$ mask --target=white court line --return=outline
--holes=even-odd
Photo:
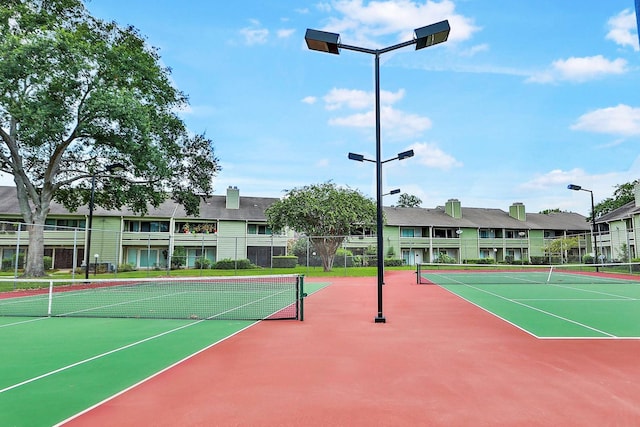
[[[611,338],[618,338],[617,336],[582,323],[529,305],[518,301],[486,290],[475,286],[469,285],[453,279],[449,279],[459,284],[460,285],[468,287],[507,301],[530,309],[544,314],[567,322],[604,335]],[[536,335],[525,329],[511,322],[481,306],[459,295],[452,291],[447,289],[449,292],[453,293],[489,313],[513,325],[535,337],[538,338]]]
[[[59,427],[110,401],[144,383],[165,372],[186,361],[224,341],[234,336],[259,323],[259,321],[256,321],[232,334],[221,339],[207,346],[196,352],[191,354],[142,380],[99,402],[72,416],[51,427]],[[205,320],[203,320],[184,326],[190,326],[196,323],[199,323]]]
[[[0,394],[19,387],[47,377],[72,368],[123,350],[124,350],[143,343],[186,328],[202,322],[210,320],[228,313],[242,308],[271,297],[271,296],[266,296],[256,301],[252,301],[241,306],[232,308],[204,319],[199,320],[161,333],[118,348],[77,362],[21,382],[10,386],[0,390]],[[19,322],[13,324],[25,323],[27,322]]]
[[[0,394],[19,387],[36,381],[50,376],[55,374],[89,362],[106,356],[132,347],[177,331],[201,322],[205,320],[201,320],[199,321],[193,322],[161,333],[115,349],[94,356],[74,363],[57,369],[21,382],[10,386],[0,390]]]

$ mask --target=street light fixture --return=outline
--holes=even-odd
[[[448,19],[440,22],[414,30],[415,39],[380,49],[371,49],[348,45],[340,43],[340,34],[308,29],[305,35],[305,40],[309,49],[333,54],[339,54],[340,48],[374,55],[375,93],[376,150],[376,173],[377,191],[376,195],[377,203],[377,245],[378,263],[377,268],[378,312],[374,323],[385,323],[387,319],[383,316],[382,303],[382,292],[384,269],[383,242],[382,229],[383,223],[382,200],[382,169],[381,148],[380,101],[380,78],[379,73],[380,55],[384,53],[415,44],[417,50],[447,41],[450,30]],[[349,158],[358,161],[364,161],[353,158],[350,153]]]
[[[100,172],[94,172],[92,175],[91,186],[91,190],[89,208],[89,220],[88,225],[86,228],[87,240],[87,244],[85,250],[85,279],[89,278],[90,255],[91,243],[91,238],[93,217],[94,205],[95,185],[96,175]],[[107,172],[110,173],[116,170],[126,169],[124,165],[120,163],[115,163],[106,166],[105,168],[101,173]],[[96,273],[97,271],[97,256],[96,258]]]
[[[399,188],[385,194],[379,194],[378,199],[377,217],[376,226],[377,230],[376,235],[378,239],[376,253],[377,253],[378,287],[378,317],[375,318],[376,323],[383,323],[386,321],[382,315],[382,285],[384,285],[384,263],[383,244],[384,246],[383,229],[384,226],[380,212],[382,212],[382,197],[400,193],[400,189]],[[413,157],[413,150],[408,150],[397,154],[397,156],[380,162],[381,164],[389,162],[393,160],[404,160]],[[357,162],[365,162],[378,163],[374,160],[368,159],[361,154],[353,153],[349,153],[348,158]],[[382,181],[382,178],[375,177],[378,184],[378,191],[381,191],[381,184],[378,180]],[[377,320],[381,318],[384,320]]]
[[[591,215],[592,223],[593,243],[594,247],[595,257],[594,263],[596,264],[596,271],[599,271],[597,264],[599,260],[598,257],[598,250],[596,238],[597,238],[597,233],[595,217],[595,209],[593,191],[584,188],[578,185],[570,184],[567,187],[568,189],[576,191],[585,191],[590,193],[591,197],[591,208],[592,206]]]

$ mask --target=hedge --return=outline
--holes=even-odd
[[[272,258],[273,268],[295,268],[297,264],[298,257],[294,256],[273,256]]]

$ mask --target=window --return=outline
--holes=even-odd
[[[124,224],[125,231],[134,232],[169,232],[169,221],[147,221],[127,220]]]
[[[434,228],[434,237],[439,238],[450,238],[457,237],[457,236],[454,229],[450,229]]]
[[[522,239],[526,238],[526,232],[521,230],[506,230],[506,238],[509,239]]]
[[[479,234],[480,238],[494,238],[498,237],[496,235],[495,229],[480,229],[480,233]]]
[[[401,237],[415,237],[415,230],[412,228],[401,228]]]
[[[256,224],[248,224],[247,229],[247,234],[268,235],[273,235],[272,231],[270,227],[266,225]]]
[[[373,230],[373,229],[365,227],[357,227],[352,229],[350,233],[354,236],[372,236],[375,234]]]
[[[73,219],[55,219],[49,218],[45,220],[45,230],[53,230],[62,231],[70,229],[79,229],[77,228],[85,229],[85,220]]]

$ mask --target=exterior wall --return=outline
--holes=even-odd
[[[545,230],[490,229],[474,228],[458,228],[452,227],[448,229],[437,227],[441,234],[445,234],[448,237],[439,237],[418,235],[418,231],[427,227],[408,227],[386,226],[384,231],[385,257],[387,256],[389,247],[393,247],[395,257],[403,260],[405,265],[412,265],[422,262],[433,262],[443,253],[461,264],[464,260],[489,258],[499,262],[504,261],[509,257],[515,262],[522,261],[528,262],[532,256],[544,256],[546,244],[549,239],[545,239]],[[376,245],[375,237],[371,237],[359,240],[360,244]],[[587,249],[588,241],[581,240],[581,248],[574,250],[583,255]],[[557,230],[550,234],[561,236],[567,235],[565,231]],[[356,239],[351,239],[345,246],[355,248]],[[411,238],[406,231],[413,229],[415,235]],[[429,227],[429,234],[433,234],[433,228]]]
[[[625,220],[617,220],[609,223],[609,232],[600,234],[598,241],[598,246],[600,253],[604,255],[607,260],[611,260],[622,261],[625,257],[629,258],[633,258],[637,257],[635,243],[635,227],[632,226],[633,222],[629,223]],[[628,228],[628,224],[633,227]],[[624,249],[626,246],[626,255]]]
[[[217,252],[218,260],[227,259],[247,259],[247,254],[246,246],[247,244],[247,223],[244,221],[220,221],[218,231],[218,248]]]
[[[102,259],[117,265],[121,262],[122,256],[121,243],[120,239],[122,228],[122,222],[121,218],[115,217],[98,217],[94,216],[91,236],[90,259],[91,264],[95,262],[95,255],[98,255],[98,262],[102,262]],[[51,243],[46,239],[45,240],[47,245]],[[83,246],[85,246],[85,240],[82,240]]]

